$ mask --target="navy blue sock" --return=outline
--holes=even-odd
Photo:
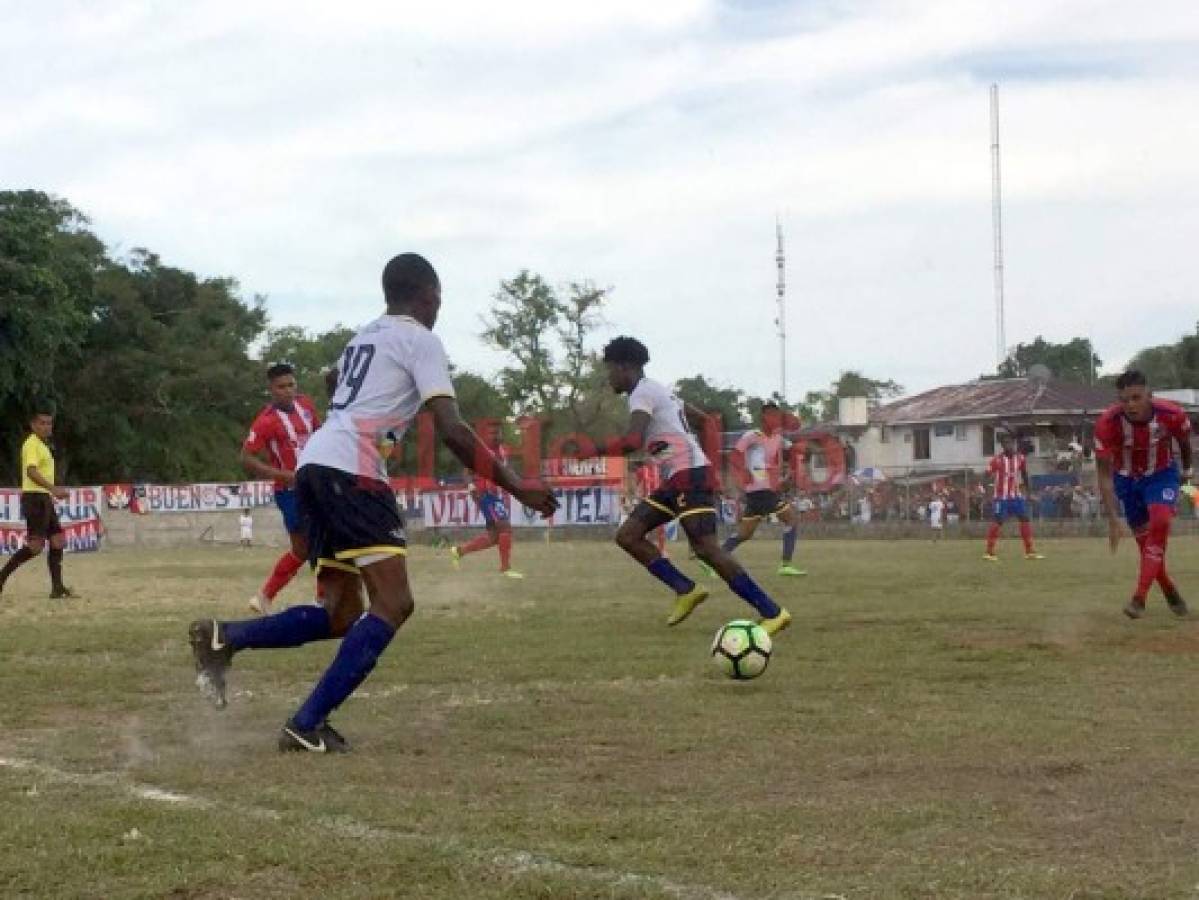
[[[787,527],[783,532],[783,553],[782,557],[784,562],[790,562],[794,553],[798,538],[798,529],[795,527]]]
[[[742,541],[740,537],[736,534],[732,534],[726,539],[722,545],[722,549],[726,552],[732,552]]]
[[[319,726],[367,677],[394,636],[395,628],[374,614],[365,613],[348,631],[335,658],[300,709],[294,717],[294,723],[300,730],[312,730]]]
[[[773,618],[781,612],[780,608],[747,573],[742,572],[728,582],[730,588],[739,596],[751,605],[765,618]]]
[[[331,622],[328,612],[321,606],[302,605],[289,608],[279,613],[254,619],[222,623],[222,629],[225,640],[235,650],[254,648],[286,648],[299,646],[311,642],[331,638]]]
[[[680,571],[665,557],[659,557],[651,562],[647,567],[649,572],[678,594],[688,593],[695,588],[695,583]]]

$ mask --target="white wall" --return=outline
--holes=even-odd
[[[982,453],[982,425],[978,423],[964,423],[965,439],[959,441],[955,433],[940,437],[935,434],[935,426],[929,426],[930,460],[914,460],[915,443],[912,426],[898,426],[887,429],[888,441],[881,441],[881,426],[872,424],[853,445],[856,453],[856,465],[860,468],[868,467],[889,468],[973,468],[979,470],[985,468],[989,458]]]

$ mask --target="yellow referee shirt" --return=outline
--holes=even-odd
[[[22,492],[32,492],[49,493],[46,489],[32,480],[27,473],[30,466],[35,467],[43,478],[50,484],[54,484],[55,468],[55,462],[48,446],[37,434],[30,434],[22,446],[21,457]]]

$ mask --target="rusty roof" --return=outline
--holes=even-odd
[[[887,425],[984,418],[1022,417],[1053,414],[1090,415],[1098,413],[1117,400],[1113,388],[1097,387],[1056,380],[1040,382],[1030,378],[984,380],[937,388],[878,407],[869,414],[871,422]]]

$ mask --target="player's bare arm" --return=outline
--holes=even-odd
[[[743,451],[735,447],[730,452],[729,459],[733,476],[728,482],[734,493],[743,491],[752,482],[747,469],[745,455]]]
[[[705,411],[689,403],[683,402],[684,414],[691,430],[697,434],[701,433],[710,417]]]
[[[608,452],[627,456],[638,452],[646,448],[647,433],[651,423],[651,415],[647,412],[638,409],[631,414],[628,425],[624,434],[613,441],[609,442],[607,448]]]
[[[276,480],[290,484],[294,483],[295,473],[280,469],[270,465],[259,455],[251,452],[243,447],[240,453],[240,460],[244,469],[249,475],[254,476],[262,480]]]
[[[552,516],[558,505],[550,489],[538,482],[528,482],[521,479],[505,464],[501,461],[462,418],[455,397],[439,396],[430,399],[426,406],[433,414],[435,423],[443,443],[464,466],[489,478],[525,505],[542,513],[546,517]]]
[[[36,466],[29,466],[26,470],[26,475],[34,482],[46,490],[53,496],[58,499],[66,499],[69,495],[69,491],[64,488],[56,486],[42,475]]]
[[[1099,489],[1108,520],[1109,538],[1109,547],[1113,553],[1117,550],[1121,537],[1121,528],[1119,514],[1119,505],[1116,497],[1113,479],[1112,462],[1106,455],[1099,455],[1097,459],[1097,477]]]

